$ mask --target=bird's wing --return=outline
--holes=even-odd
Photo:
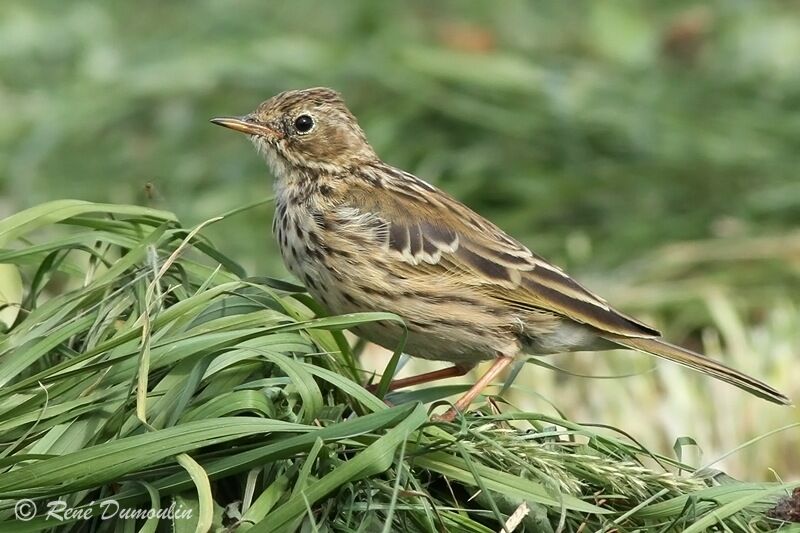
[[[560,269],[538,256],[490,222],[438,189],[412,175],[392,169],[396,179],[382,180],[377,191],[375,181],[350,186],[340,205],[349,217],[356,213],[375,217],[385,224],[385,230],[375,234],[391,256],[422,273],[441,273],[445,271],[467,286],[479,288],[486,296],[520,308],[542,310],[559,314],[577,322],[590,325],[604,332],[627,337],[660,337],[658,331],[611,308],[605,301],[576,282]]]

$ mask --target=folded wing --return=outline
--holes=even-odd
[[[604,332],[626,337],[659,337],[658,331],[611,308],[608,303],[579,284],[560,269],[533,253],[493,224],[441,191],[411,175],[403,173],[402,179],[383,180],[382,185],[394,194],[374,194],[374,182],[365,181],[364,188],[349,187],[347,197],[342,200],[341,207],[350,217],[354,213],[373,216],[385,226],[375,235],[396,259],[414,267],[422,275],[445,272],[467,286],[479,288],[489,298],[494,298],[521,309],[536,309],[555,313]]]

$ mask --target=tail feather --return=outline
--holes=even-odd
[[[763,399],[782,405],[791,405],[792,403],[786,396],[770,386],[754,378],[707,357],[689,350],[666,342],[657,338],[609,337],[608,340],[628,348],[642,351],[669,360],[733,385]]]

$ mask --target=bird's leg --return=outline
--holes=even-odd
[[[447,368],[429,372],[405,378],[394,380],[390,382],[388,390],[391,391],[406,387],[429,382],[450,377],[456,377],[465,375],[472,367],[472,365],[464,366],[455,365]],[[371,393],[377,391],[379,384],[376,383],[368,387]]]
[[[436,420],[448,422],[453,420],[458,412],[466,410],[475,398],[509,365],[513,362],[514,358],[505,356],[498,356],[491,366],[483,376],[447,411],[443,415],[436,417]]]

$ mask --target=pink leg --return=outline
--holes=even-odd
[[[513,357],[500,356],[496,358],[492,365],[482,377],[460,398],[456,402],[449,410],[442,415],[434,418],[438,420],[448,422],[453,420],[458,412],[466,410],[475,398],[505,369],[509,365],[514,361]]]
[[[389,386],[389,391],[446,378],[451,377],[463,376],[472,368],[469,366],[461,366],[455,365],[455,366],[425,373],[418,375],[392,381]],[[367,387],[371,392],[375,392],[378,388],[378,384],[374,384]]]

